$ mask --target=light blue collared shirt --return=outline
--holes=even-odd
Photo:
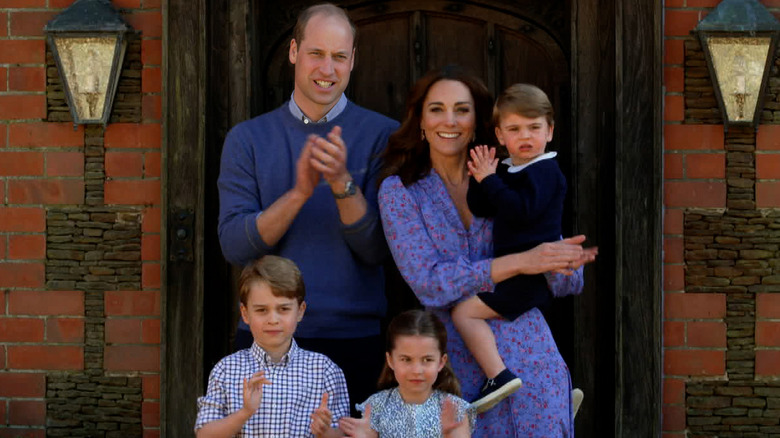
[[[324,117],[319,120],[315,121],[306,116],[295,102],[294,99],[294,91],[291,95],[289,103],[289,109],[293,116],[307,124],[312,123],[324,123],[335,118],[346,108],[348,100],[343,93],[336,104],[334,106]]]

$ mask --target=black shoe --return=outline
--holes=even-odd
[[[485,412],[493,407],[502,400],[518,390],[522,385],[522,381],[506,368],[493,379],[487,378],[481,389],[478,397],[470,405],[476,409],[477,413]]]

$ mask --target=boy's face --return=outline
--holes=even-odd
[[[295,298],[288,298],[274,295],[268,284],[263,281],[256,281],[251,284],[247,298],[247,305],[242,303],[240,307],[243,320],[248,324],[255,342],[272,356],[280,357],[288,351],[298,322],[302,319],[306,306],[304,301],[299,305]]]
[[[496,135],[500,143],[507,147],[513,165],[521,165],[529,162],[545,152],[546,144],[553,139],[553,126],[549,125],[544,116],[531,118],[512,113],[501,114],[499,125],[495,129]]]

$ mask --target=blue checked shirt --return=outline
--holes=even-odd
[[[310,431],[311,413],[319,407],[323,392],[329,392],[328,407],[333,415],[333,427],[337,426],[338,419],[349,416],[349,403],[346,383],[342,370],[326,356],[300,348],[293,339],[291,348],[279,363],[272,363],[268,354],[254,342],[251,347],[229,355],[216,364],[210,375],[206,395],[198,399],[198,414],[195,426],[196,431],[209,422],[221,419],[243,407],[243,379],[248,378],[260,370],[265,370],[265,377],[273,383],[264,386],[260,408],[245,424],[237,436],[242,437],[284,438],[313,437]]]

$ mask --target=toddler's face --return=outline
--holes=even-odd
[[[520,165],[525,164],[544,153],[547,143],[553,139],[553,126],[549,125],[544,116],[533,118],[511,113],[501,115],[499,126],[495,128],[496,135],[500,143],[507,147],[513,165]]]

